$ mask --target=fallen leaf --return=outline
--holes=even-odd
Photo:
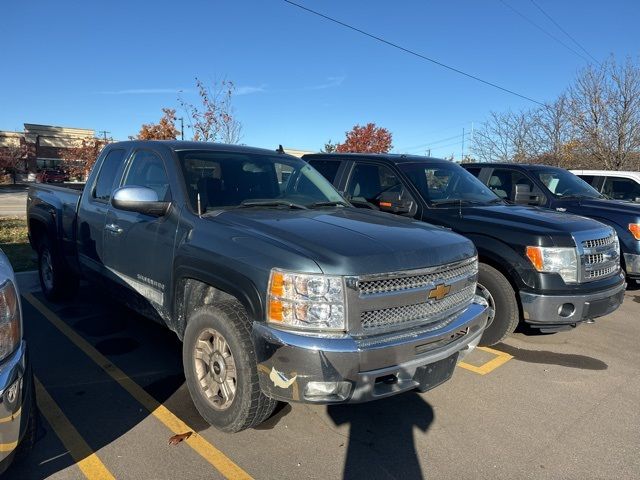
[[[169,442],[170,445],[176,445],[181,442],[189,438],[193,433],[194,432],[190,431],[189,432],[173,435],[175,436],[170,437]]]

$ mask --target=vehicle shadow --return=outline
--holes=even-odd
[[[587,370],[605,370],[609,367],[605,362],[589,356],[574,354],[561,353],[543,350],[531,350],[519,348],[502,343],[500,343],[494,346],[498,350],[512,355],[514,359],[529,363],[556,365],[572,368]]]
[[[347,444],[347,452],[343,474],[343,479],[354,479],[397,478],[416,479],[425,477],[421,465],[426,464],[426,452],[417,451],[414,439],[414,428],[426,433],[435,418],[433,408],[415,391],[388,398],[362,404],[348,405],[332,405],[327,407],[329,416],[337,426],[346,424],[350,426]]]
[[[175,334],[165,327],[138,315],[101,294],[100,290],[89,286],[82,288],[76,300],[66,304],[49,304],[39,292],[33,295],[43,304],[132,380],[198,433],[210,427],[199,415],[192,402],[185,384],[182,363],[182,344]],[[148,418],[152,414],[63,334],[27,301],[23,299],[25,334],[35,374],[67,418],[94,452],[118,440]],[[47,421],[46,415],[40,414],[41,422],[34,449],[24,458],[14,463],[6,473],[5,478],[36,479],[47,478],[76,463]],[[155,444],[159,455],[170,455],[170,449],[181,448],[168,445],[169,435],[158,434],[156,439],[151,432],[147,440]]]

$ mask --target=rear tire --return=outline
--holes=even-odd
[[[244,308],[237,301],[224,301],[216,304],[201,307],[189,317],[183,340],[183,364],[187,385],[196,408],[204,419],[213,426],[225,432],[237,432],[259,424],[268,418],[274,410],[278,402],[268,397],[261,391],[258,378],[257,361],[251,336],[251,323]]]
[[[77,275],[73,274],[65,264],[59,252],[52,244],[48,237],[44,237],[40,243],[38,251],[38,269],[41,288],[48,301],[58,301],[70,298],[76,293],[79,285],[79,280]]]
[[[479,343],[482,346],[490,346],[500,342],[509,335],[514,332],[519,322],[519,310],[515,292],[507,278],[500,272],[496,269],[484,263],[479,263],[478,289],[488,302],[490,307],[494,308],[494,315],[493,322],[484,332]]]

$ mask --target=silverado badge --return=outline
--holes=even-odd
[[[437,300],[437,301],[441,300],[450,292],[451,286],[444,284],[438,284],[436,287],[430,290],[428,295],[428,299],[433,300]]]

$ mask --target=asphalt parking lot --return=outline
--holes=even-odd
[[[23,287],[24,329],[37,379],[41,423],[35,448],[27,459],[11,467],[6,478],[33,479],[121,478],[126,479],[295,478],[519,478],[582,479],[601,478],[640,478],[640,290],[628,291],[623,306],[612,315],[569,332],[547,335],[518,334],[493,349],[477,350],[458,367],[451,381],[430,392],[406,394],[368,404],[332,407],[297,404],[283,407],[262,426],[233,435],[217,432],[203,421],[191,403],[182,374],[181,345],[173,333],[115,304],[97,289],[86,286],[74,303],[54,305],[45,301],[38,291]],[[191,437],[176,445],[168,444],[171,436],[192,431]]]

